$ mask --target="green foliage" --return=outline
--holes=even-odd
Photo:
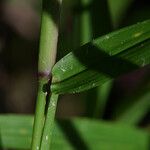
[[[149,81],[148,83],[144,83],[144,87],[142,84],[142,87],[138,88],[137,92],[139,93],[135,92],[137,94],[133,94],[133,96],[125,98],[126,103],[124,103],[117,109],[115,113],[116,119],[120,122],[124,123],[125,124],[134,125],[138,124],[141,120],[146,115],[149,110],[150,106],[150,100],[149,102],[150,97],[150,93],[149,90],[150,86]]]
[[[130,127],[119,123],[103,122],[104,121],[93,120],[82,118],[78,118],[74,119],[61,121],[57,121],[55,125],[54,134],[51,147],[54,150],[74,150],[74,148],[88,150],[86,149],[95,150],[121,150],[119,149],[126,150],[147,150],[149,145],[149,135],[144,131],[138,129],[134,127]],[[33,121],[33,116],[9,115],[0,115],[0,119],[1,141],[0,148],[5,148],[26,149],[30,149]]]
[[[54,100],[51,100],[50,92],[48,88],[46,88],[46,85],[49,84],[49,81],[51,77],[51,72],[52,68],[55,63],[56,55],[57,51],[58,33],[58,27],[59,23],[60,13],[61,4],[62,0],[54,1],[56,0],[43,0],[42,7],[41,31],[40,38],[39,50],[38,71],[38,80],[39,84],[38,87],[38,91],[35,116],[32,140],[32,145],[31,143],[32,150],[36,150],[41,148],[43,149],[43,142],[45,147],[46,144],[47,149],[49,149],[50,144],[49,140],[45,142],[44,141],[42,136],[46,137],[44,133],[43,135],[43,131],[45,134],[45,130],[50,130],[49,135],[48,133],[50,139],[52,135],[53,134],[51,134],[53,126],[54,119],[57,102],[58,94],[55,98],[54,103],[55,101],[55,106],[52,106],[51,102],[49,102]],[[46,106],[46,99],[47,101],[48,109]],[[47,125],[50,125],[49,129],[47,129]],[[46,117],[45,116],[45,112],[47,112]]]
[[[137,24],[106,35],[99,38],[91,42],[84,45],[77,50],[70,53],[63,58],[54,66],[52,71],[53,77],[51,88],[52,92],[59,93],[57,94],[66,93],[75,93],[83,91],[101,85],[106,82],[123,74],[127,73],[145,65],[149,64],[150,57],[150,53],[149,49],[150,47],[150,43],[148,39],[150,38],[150,20]]]
[[[110,12],[113,24],[114,27],[118,27],[118,26],[121,22],[126,13],[128,9],[134,1],[135,0],[122,0],[124,1],[116,0],[108,0],[108,4],[110,8]]]
[[[130,16],[128,10],[133,4],[134,0],[80,0],[76,1],[64,0],[61,6],[61,0],[43,0],[42,9],[41,29],[39,51],[38,74],[39,72],[38,87],[38,91],[35,116],[21,115],[0,115],[0,148],[3,149],[61,150],[149,150],[149,134],[146,129],[140,129],[140,127],[136,127],[149,111],[150,105],[150,94],[149,73],[145,81],[142,81],[141,87],[136,91],[120,100],[122,103],[116,102],[109,121],[104,121],[103,119],[108,103],[113,99],[109,99],[110,93],[112,92],[113,82],[117,78],[144,67],[150,65],[150,20],[147,19],[147,9],[140,11],[136,10],[134,13],[141,16],[143,22],[137,23],[137,16]],[[54,120],[58,97],[60,94],[85,92],[89,94],[90,106],[95,102],[94,108],[91,113],[96,119],[90,118],[80,118],[55,121]],[[64,31],[58,45],[58,33],[59,20],[63,26],[60,31]],[[64,5],[69,7],[71,14],[71,23],[65,17],[68,12]],[[58,57],[65,56],[55,64],[57,45],[58,47]],[[71,48],[68,53],[61,51],[62,47]],[[127,26],[121,29],[117,29],[121,25],[125,26],[127,23]],[[61,16],[60,7],[63,7],[63,11]],[[71,33],[68,37],[66,31]],[[116,31],[111,32],[115,27]],[[41,0],[39,6],[41,8]],[[135,24],[129,26],[130,23]]]

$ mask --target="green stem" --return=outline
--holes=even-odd
[[[57,94],[53,94],[52,92],[51,98],[50,96],[47,112],[46,119],[45,123],[44,128],[42,139],[41,148],[40,150],[50,150],[50,146],[52,138],[52,135],[54,123],[55,113],[57,105],[58,96]]]
[[[43,129],[44,119],[45,106],[46,100],[46,93],[43,92],[43,86],[46,82],[46,80],[42,80],[42,78],[39,82],[38,89],[38,93],[36,106],[36,110],[34,120],[34,125],[32,139],[32,150],[38,150],[40,148],[40,144],[42,132]]]
[[[40,37],[39,54],[39,59],[38,68],[39,78],[38,93],[36,106],[36,110],[35,115],[33,132],[32,141],[32,150],[37,150],[40,148],[41,140],[43,129],[44,122],[45,118],[44,111],[45,113],[45,107],[47,92],[49,91],[45,91],[49,89],[46,89],[44,92],[44,86],[48,83],[51,76],[51,70],[55,62],[57,49],[58,35],[58,29],[60,14],[60,10],[61,0],[43,0],[42,20],[41,21],[41,33]]]
[[[93,117],[96,118],[102,118],[104,114],[104,109],[105,111],[106,104],[108,100],[108,98],[110,94],[111,89],[113,84],[113,81],[111,81],[106,83],[102,86],[97,88],[97,94],[95,106],[93,113]]]

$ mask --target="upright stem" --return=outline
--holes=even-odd
[[[51,98],[50,96],[47,112],[46,119],[45,123],[44,128],[42,139],[41,148],[40,150],[50,150],[50,148],[52,137],[53,128],[54,124],[54,120],[56,108],[57,104],[58,96],[57,94],[53,94],[52,92]]]
[[[32,141],[32,150],[37,150],[40,148],[42,132],[43,132],[43,127],[45,118],[44,114],[45,110],[46,99],[47,93],[48,92],[46,88],[46,90],[44,90],[45,85],[48,84],[49,81],[51,77],[51,70],[55,62],[56,55],[57,49],[58,33],[58,29],[60,14],[60,10],[61,0],[43,0],[43,6],[41,24],[41,33],[40,37],[39,54],[38,72],[39,76],[38,94],[37,98],[36,109],[35,115],[33,132]]]
[[[106,104],[108,100],[110,93],[111,88],[112,90],[113,81],[110,81],[106,83],[102,86],[101,87],[97,87],[97,94],[94,108],[93,112],[93,116],[91,117],[96,118],[101,118],[103,117],[105,108],[106,108]]]
[[[40,146],[40,144],[42,133],[44,121],[45,120],[44,117],[45,108],[46,100],[46,93],[44,93],[43,88],[44,85],[47,81],[43,79],[39,79],[38,92],[36,107],[36,110],[34,120],[34,125],[32,139],[32,150],[39,150]]]

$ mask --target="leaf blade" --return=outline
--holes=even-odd
[[[71,142],[70,138],[67,136],[71,134],[67,132],[72,132],[72,135],[75,135],[79,137],[78,139],[83,140],[87,146],[90,150],[100,150],[98,149],[105,150],[110,149],[115,150],[119,150],[124,148],[124,150],[128,149],[129,150],[133,150],[137,149],[148,150],[149,142],[149,134],[144,131],[138,129],[134,127],[124,125],[119,123],[115,123],[99,121],[92,119],[93,120],[82,118],[77,118],[75,119],[69,120],[65,120],[57,122],[56,125],[54,132],[54,138],[52,139],[58,139],[52,141],[52,149],[57,150],[73,150],[77,144],[76,142]],[[1,141],[0,146],[1,148],[22,149],[30,149],[31,138],[32,134],[33,120],[33,116],[13,115],[0,115],[0,129]],[[70,131],[66,129],[69,127]],[[73,138],[75,137],[70,137]]]
[[[115,78],[124,73],[128,73],[128,72],[139,68],[150,63],[149,59],[150,57],[150,53],[148,50],[150,47],[149,42],[150,34],[150,30],[149,28],[150,24],[150,20],[125,28],[120,30],[101,37],[101,38],[95,40],[83,46],[78,50],[70,53],[59,61],[54,67],[52,71],[53,77],[51,89],[53,92],[61,94],[64,93],[72,93],[81,92],[97,86],[100,85],[100,80],[103,83],[115,77]],[[116,70],[116,75],[111,67],[111,63],[115,66],[114,70]],[[91,64],[87,64],[89,59],[90,62],[91,60]],[[121,64],[119,67],[118,63],[123,63],[123,66]],[[99,66],[98,70],[96,65],[100,65]],[[125,70],[123,72],[122,66]],[[103,64],[106,64],[104,68]],[[117,74],[117,71],[121,73]],[[90,82],[87,84],[84,82]],[[74,84],[73,80],[76,81]],[[95,66],[96,66],[96,70],[95,71]],[[94,66],[94,70],[92,70]],[[68,82],[72,82],[71,84]]]

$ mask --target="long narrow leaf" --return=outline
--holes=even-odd
[[[54,136],[51,149],[56,150],[72,150],[76,149],[93,150],[110,150],[108,149],[115,150],[148,150],[149,142],[149,136],[146,132],[137,129],[133,127],[125,126],[121,124],[116,123],[104,122],[94,120],[82,119],[75,119],[71,120],[66,120],[57,122],[56,127],[54,131]],[[33,116],[26,116],[4,115],[0,117],[0,135],[1,139],[0,148],[23,149],[30,149],[33,121]]]
[[[117,113],[117,117],[116,119],[120,122],[127,124],[134,125],[139,123],[142,119],[148,112],[150,109],[150,86],[149,86],[145,89],[147,90],[142,90],[138,93],[130,98],[129,97],[128,104],[124,109],[122,107],[119,108],[120,112],[115,112]],[[131,101],[135,100],[134,101],[134,102]],[[144,86],[143,89],[145,88]],[[122,108],[122,110],[120,109]]]
[[[119,76],[139,68],[146,65],[150,63],[150,40],[149,42],[150,34],[150,20],[125,28],[120,30],[101,37],[83,46],[77,50],[70,53],[60,60],[54,67],[52,71],[53,77],[51,89],[53,92],[61,94],[62,93],[75,93],[84,91],[97,86],[101,85],[111,79],[113,79]]]
[[[124,16],[125,16],[127,11],[131,5],[134,1],[135,0],[122,0],[124,1],[116,0],[108,0],[108,3],[110,8],[110,12],[112,20],[114,27],[118,27],[118,26],[122,20]]]

